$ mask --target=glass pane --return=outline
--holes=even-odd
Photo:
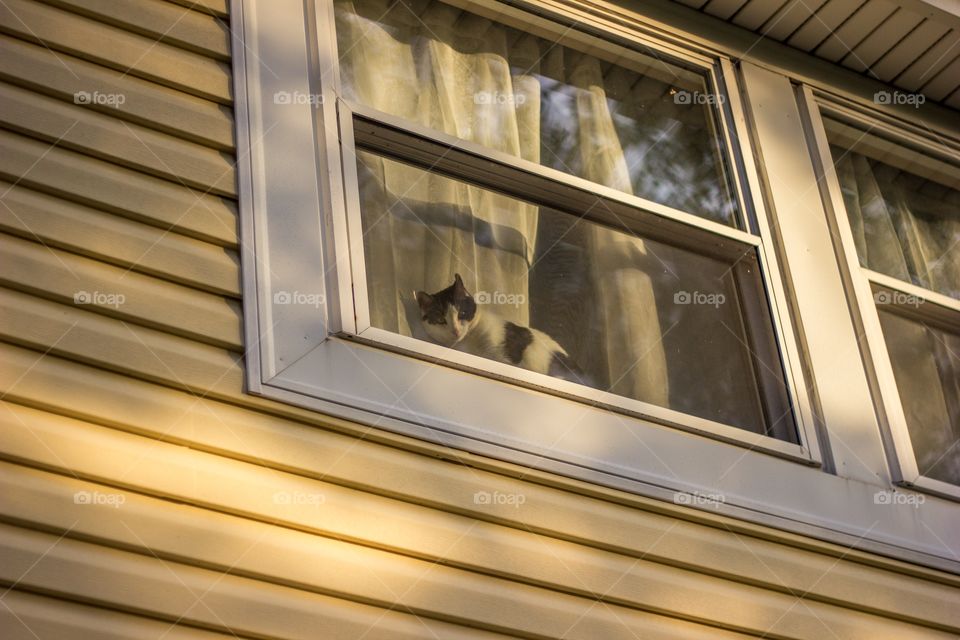
[[[722,260],[629,233],[366,152],[357,153],[371,324],[380,328],[748,430],[795,441],[794,425],[752,248],[745,246],[741,260]]]
[[[960,333],[945,331],[887,310],[881,310],[879,315],[919,470],[923,476],[960,485]]]
[[[608,59],[598,50],[588,54],[439,2],[427,0],[394,3],[387,0],[335,0],[337,33],[343,91],[348,99],[413,122],[727,225],[737,225],[736,205],[716,123],[716,95],[710,93],[705,75],[655,58],[638,55],[630,59]]]
[[[960,168],[922,155],[829,119],[826,123],[833,157],[861,265],[867,268],[955,298],[960,298]]]

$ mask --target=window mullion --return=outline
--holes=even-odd
[[[769,203],[774,213],[787,271],[791,274],[792,296],[805,343],[813,390],[819,400],[820,417],[830,442],[836,473],[848,478],[874,484],[889,476],[871,391],[860,352],[859,334],[851,319],[843,281],[838,270],[832,235],[821,199],[816,173],[808,155],[802,152],[808,145],[792,84],[786,77],[745,62],[741,66],[746,99]]]

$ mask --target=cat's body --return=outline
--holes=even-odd
[[[582,376],[565,351],[555,340],[542,331],[503,320],[493,311],[480,307],[466,289],[459,274],[455,274],[455,282],[450,287],[433,294],[420,291],[415,294],[420,308],[423,326],[428,336],[438,344],[533,371],[578,382],[582,382]]]

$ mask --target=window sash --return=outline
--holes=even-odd
[[[670,212],[666,215],[637,210],[637,202],[649,202],[610,188],[601,196],[594,183],[501,153],[496,163],[485,153],[482,158],[452,144],[475,149],[479,146],[447,136],[443,143],[434,140],[438,133],[421,128],[419,136],[383,125],[353,113],[345,103],[340,109],[342,140],[353,143],[342,147],[346,185],[346,214],[351,234],[350,254],[352,267],[353,323],[340,335],[479,373],[668,425],[733,440],[740,433],[751,434],[751,446],[758,446],[755,436],[776,440],[788,446],[771,445],[770,450],[796,458],[798,451],[794,442],[802,443],[800,416],[794,401],[779,337],[764,332],[756,314],[770,313],[769,326],[774,326],[769,298],[763,246],[759,238],[695,216]],[[363,150],[412,164],[424,170],[448,176],[597,223],[621,229],[624,224],[641,238],[666,243],[728,263],[738,284],[764,296],[757,304],[737,304],[743,322],[759,400],[770,433],[766,435],[597,389],[443,347],[375,327],[370,321],[365,258],[361,226],[361,209],[355,152]],[[759,372],[760,362],[779,362],[784,381],[787,405]],[[702,226],[714,227],[724,232],[720,235]],[[793,419],[784,420],[787,411]]]
[[[960,323],[960,301],[934,291],[861,267],[838,176],[833,164],[823,114],[834,116],[870,129],[877,129],[887,138],[927,153],[934,158],[949,156],[951,149],[920,134],[908,125],[900,126],[868,112],[865,108],[854,108],[808,86],[804,86],[801,93],[811,125],[811,149],[819,166],[830,222],[839,241],[838,261],[847,283],[847,289],[866,341],[868,375],[881,411],[883,435],[888,448],[892,475],[895,483],[955,499],[960,499],[960,486],[923,476],[920,472],[908,429],[906,416],[894,375],[893,367],[881,327],[875,296],[877,292],[883,291],[921,298],[927,303],[905,313],[917,319],[956,326]]]
[[[706,82],[705,90],[712,96],[726,96],[722,66],[723,60],[711,52],[701,51],[691,46],[679,47],[665,41],[632,34],[624,36],[615,28],[598,29],[571,19],[563,13],[545,18],[539,16],[532,5],[525,3],[525,9],[502,4],[499,0],[437,0],[443,3],[561,45],[625,68],[649,67],[649,59],[655,58],[673,66],[700,74]],[[685,213],[718,226],[757,234],[759,230],[743,186],[746,182],[737,138],[733,129],[728,104],[708,104],[717,132],[718,166],[731,193],[735,210],[729,224],[714,223],[707,218]],[[367,114],[380,121],[416,131],[431,132],[439,138],[448,137],[458,143],[466,141],[421,126],[414,122],[381,112],[367,106],[346,101],[354,112]],[[325,98],[343,102],[344,93],[338,61],[332,63]],[[324,2],[329,7],[325,30],[329,35],[330,61],[338,60],[337,41],[333,2]],[[477,152],[485,155],[511,157],[496,150],[477,145]],[[666,210],[682,211],[669,206],[646,201]],[[593,188],[608,188],[591,181]],[[575,175],[557,170],[571,177]]]

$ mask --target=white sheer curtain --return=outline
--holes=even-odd
[[[388,113],[537,163],[541,149],[541,86],[537,73],[548,66],[550,78],[564,78],[575,92],[575,113],[568,127],[579,148],[583,177],[630,193],[632,189],[627,165],[606,100],[605,81],[598,60],[436,2],[416,4],[416,14],[403,4],[388,12],[390,2],[366,0],[361,3],[337,2],[337,29],[343,88],[348,98]],[[417,335],[409,294],[413,289],[437,290],[450,284],[456,271],[463,275],[470,290],[529,295],[529,271],[536,253],[538,211],[536,207],[364,153],[359,168],[368,175],[366,202],[380,201],[381,216],[365,226],[366,268],[377,276],[369,281],[372,323],[407,335]],[[589,279],[603,303],[598,317],[604,337],[601,361],[611,391],[663,406],[669,406],[667,367],[653,286],[638,257],[645,253],[643,241],[592,224],[589,234]],[[495,308],[504,318],[529,325],[529,306],[500,305]]]
[[[662,406],[669,406],[668,373],[654,288],[649,274],[644,270],[646,247],[641,239],[594,224],[590,230],[588,250],[591,256],[591,280],[601,304],[597,306],[599,329],[606,341],[605,361],[608,390],[619,395],[643,399]],[[577,107],[579,141],[586,178],[628,193],[633,192],[626,160],[607,105],[602,74],[598,59],[583,57],[571,73],[571,82],[578,88]]]
[[[960,193],[945,187],[927,182],[855,152],[841,149],[835,151],[836,167],[861,264],[870,269],[954,297],[960,297]]]
[[[539,158],[538,119],[539,88],[535,79],[511,74],[504,34],[489,22],[469,17],[455,22],[457,10],[442,4],[428,4],[428,11],[419,17],[403,10],[391,12],[388,24],[379,19],[387,14],[388,2],[363,2],[361,14],[352,2],[337,2],[337,25],[344,87],[347,97],[382,111],[508,153],[535,161]],[[365,225],[368,270],[378,275],[371,283],[371,320],[375,325],[410,335],[418,328],[409,318],[413,289],[434,291],[448,286],[459,271],[472,291],[482,290],[527,293],[527,270],[532,260],[537,221],[536,208],[492,193],[366,154],[362,166],[381,188],[366,193],[368,203],[380,200],[384,216]],[[526,305],[499,308],[506,318],[525,325],[529,321]],[[496,101],[512,97],[521,107],[507,109]]]
[[[960,336],[940,331],[892,313],[881,311],[880,318],[918,465],[921,474],[955,484],[960,484]]]
[[[960,193],[851,151],[835,148],[836,167],[861,264],[869,269],[954,297],[960,297]],[[879,308],[883,331],[921,474],[960,485],[960,336],[896,313],[881,304]]]

